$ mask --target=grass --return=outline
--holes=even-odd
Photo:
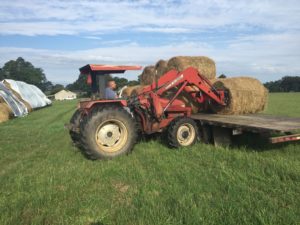
[[[257,150],[249,147],[221,148],[199,143],[190,148],[170,149],[157,140],[139,143],[135,147],[132,154],[109,161],[92,161],[85,159],[71,143],[68,133],[64,128],[64,123],[68,122],[75,108],[75,102],[56,102],[53,106],[32,113],[25,118],[15,119],[0,125],[0,224],[92,224],[96,225],[113,224],[261,224],[300,224],[300,145],[295,143],[286,145],[276,145]],[[267,113],[292,116],[300,116],[300,92],[290,94],[271,94]]]

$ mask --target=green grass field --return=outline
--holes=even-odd
[[[75,108],[76,102],[57,102],[51,107],[39,110],[26,117],[9,121],[0,125],[0,224],[92,224],[96,225],[117,224],[233,224],[300,224],[300,143],[296,144],[266,146],[255,149],[249,147],[219,148],[199,143],[190,148],[170,149],[158,140],[153,140],[136,144],[132,154],[107,161],[89,161],[73,145],[63,124],[68,122]],[[300,92],[289,94],[271,94],[266,113],[300,117]]]

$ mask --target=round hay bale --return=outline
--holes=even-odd
[[[158,78],[165,74],[167,71],[168,73],[168,61],[163,60],[159,60],[155,65],[156,75]]]
[[[131,96],[140,94],[143,89],[145,86],[146,85],[137,85],[135,89],[133,89],[132,93],[131,91]]]
[[[141,75],[140,76],[140,83],[143,85],[148,85],[152,83],[154,80],[155,82],[155,66],[151,66],[153,65],[149,66],[146,66],[143,71]]]
[[[10,107],[5,103],[0,103],[0,123],[3,122],[7,121],[8,120],[13,117],[13,113]]]
[[[187,107],[191,107],[192,111],[193,114],[198,113],[200,109],[200,108],[199,104],[188,94],[183,92],[182,93],[178,95],[177,99],[182,100],[185,104]]]
[[[32,112],[33,110],[30,104],[22,98],[20,94],[13,89],[9,83],[4,80],[3,83],[11,92],[12,90],[12,93],[16,96],[18,100],[24,104],[28,111],[28,112]]]
[[[176,56],[178,57],[174,57],[169,60],[167,66],[168,66],[168,70],[175,69],[180,72],[188,68],[189,67],[193,67],[197,69],[201,75],[205,76],[208,79],[214,79],[216,76],[216,69],[215,62],[211,59],[207,57],[203,56]]]
[[[123,94],[121,94],[125,97],[129,97],[133,95],[135,95],[145,86],[141,85],[137,85],[135,86],[130,86],[123,90]]]
[[[216,107],[212,104],[212,110],[219,114],[247,114],[256,113],[264,110],[264,109],[267,104],[268,92],[266,88],[256,79],[248,77],[237,77],[233,78],[229,78],[219,79],[212,85],[217,89],[221,89],[227,91],[229,100],[227,107]]]

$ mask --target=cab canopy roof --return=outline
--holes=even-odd
[[[87,66],[82,67],[79,69],[82,74],[90,74],[91,72],[95,72],[95,73],[100,75],[102,74],[119,73],[123,73],[128,70],[141,70],[142,67],[140,66],[125,66],[107,65],[102,65],[90,64],[85,65]]]

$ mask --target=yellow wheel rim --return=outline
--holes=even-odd
[[[180,126],[177,131],[177,139],[178,143],[182,146],[188,146],[192,144],[196,136],[196,132],[194,127],[190,124],[189,123],[185,123],[181,125]]]
[[[101,123],[97,128],[95,136],[96,142],[98,146],[101,150],[106,152],[109,153],[113,153],[119,151],[123,148],[127,141],[128,137],[128,131],[126,127],[122,121],[114,119],[110,119]]]

